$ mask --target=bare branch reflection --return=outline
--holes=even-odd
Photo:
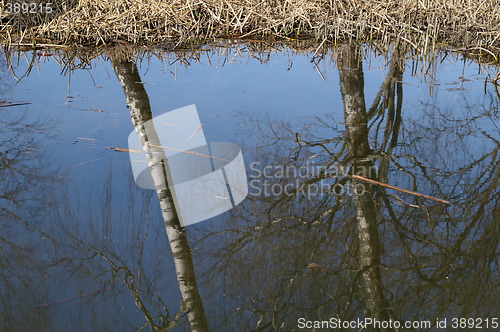
[[[494,88],[487,86],[485,95],[475,97],[466,91],[455,96],[465,99],[458,105],[443,105],[436,96],[411,108],[403,102],[404,79],[415,64],[397,47],[386,57],[385,76],[372,101],[367,100],[368,78],[362,50],[346,46],[331,54],[332,60],[324,66],[338,67],[343,112],[332,108],[318,114],[296,118],[245,112],[236,116],[241,125],[241,142],[248,166],[250,196],[229,213],[183,229],[179,224],[168,188],[168,168],[155,131],[146,130],[145,123],[152,118],[149,100],[134,62],[113,58],[112,64],[125,95],[132,123],[144,148],[149,154],[156,192],[143,190],[134,184],[126,154],[105,150],[107,163],[91,175],[99,178],[90,184],[72,183],[65,172],[52,173],[50,151],[44,150],[52,137],[45,131],[54,124],[44,118],[32,122],[14,112],[0,119],[1,144],[0,151],[0,287],[0,330],[56,330],[62,326],[76,326],[90,330],[205,330],[209,327],[216,331],[291,331],[300,328],[301,319],[310,321],[371,319],[400,321],[458,317],[496,317],[498,298],[498,249],[500,208],[499,105]],[[401,188],[451,201],[451,206],[352,179],[355,174]],[[79,296],[106,287],[107,291],[95,296],[36,309],[36,305]],[[227,49],[211,55],[213,63],[225,63],[234,56]],[[204,55],[185,59],[179,54],[172,55],[172,63],[201,62]],[[258,59],[266,62],[270,56],[263,52]],[[77,181],[86,182],[75,172]]]

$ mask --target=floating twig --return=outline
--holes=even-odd
[[[391,189],[403,192],[420,197],[432,200],[446,204],[451,205],[450,201],[443,200],[426,195],[418,193],[403,189],[393,186],[380,182],[360,176],[356,175],[351,175],[350,177],[367,182],[377,185],[385,187]]]
[[[208,158],[215,159],[228,162],[229,160],[208,155],[186,150],[179,149],[157,145],[151,144],[150,146],[152,147],[164,149],[189,154],[195,155]],[[116,150],[114,151],[123,152],[146,153],[148,153],[147,151],[130,149],[118,148],[108,147],[104,147],[107,149]]]
[[[105,147],[105,149],[109,149],[114,150],[120,152],[127,152],[142,153],[146,153],[145,151],[132,149],[117,148],[109,147]]]
[[[155,147],[170,150],[183,153],[191,154],[195,155],[209,158],[214,159],[225,161],[229,161],[229,160],[208,155],[204,154],[198,153],[191,151],[167,147],[156,145],[151,144],[152,147]]]
[[[105,287],[105,288],[89,293],[69,298],[56,301],[48,303],[37,305],[33,308],[39,308],[49,306],[51,305],[69,301],[81,298],[99,293],[109,289],[111,287]]]
[[[91,160],[80,163],[76,165],[74,165],[71,167],[76,167],[89,163],[97,161],[102,159],[104,158],[97,158],[92,160]]]
[[[0,101],[0,107],[4,107],[17,106],[27,105],[32,103],[32,101]]]
[[[178,125],[165,122],[163,123],[166,125],[167,125],[180,128],[186,128],[186,127]]]
[[[195,131],[186,141],[190,140],[193,136],[194,136],[202,129],[202,125],[200,125]]]

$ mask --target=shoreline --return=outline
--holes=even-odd
[[[167,3],[156,0],[101,1],[81,0],[66,0],[56,7],[44,8],[45,12],[29,13],[6,13],[6,7],[1,8],[0,43],[7,48],[13,45],[23,45],[60,47],[105,46],[121,44],[138,46],[189,45],[209,43],[219,39],[290,43],[301,42],[330,47],[344,43],[372,43],[388,46],[396,41],[423,53],[432,52],[440,48],[452,49],[474,55],[485,56],[495,62],[500,62],[500,0],[488,2],[477,0],[444,0],[440,2],[425,0],[375,0],[364,2],[356,0],[262,0],[208,0],[204,1],[184,0],[174,0]],[[48,4],[48,0],[35,0],[40,6]]]

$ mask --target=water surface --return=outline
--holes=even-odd
[[[320,56],[283,47],[271,52],[256,52],[248,45],[209,47],[202,51],[185,53],[139,54],[133,62],[112,55],[72,61],[58,55],[44,56],[29,52],[10,55],[10,62],[1,61],[1,100],[19,102],[17,106],[0,105],[0,277],[0,326],[3,331],[42,330],[52,331],[83,330],[115,331],[172,329],[181,331],[194,329],[219,331],[276,330],[297,330],[314,321],[334,322],[370,318],[381,321],[421,322],[421,330],[437,330],[437,321],[447,319],[448,329],[456,317],[472,318],[462,330],[483,326],[487,331],[498,314],[498,271],[500,142],[498,89],[489,81],[499,69],[444,53],[422,62],[420,57],[394,50],[387,55],[347,46]],[[127,149],[130,132],[142,133],[148,119],[195,103],[207,141],[233,142],[240,146],[245,161],[249,188],[248,196],[236,209],[182,229],[168,215],[168,180],[159,191],[137,187]],[[357,176],[406,190],[410,193],[352,178]],[[144,147],[154,140],[149,131]]]

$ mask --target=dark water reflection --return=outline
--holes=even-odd
[[[16,84],[4,61],[2,65],[2,100],[29,101],[29,105],[0,107],[0,223],[0,326],[2,331],[39,330],[192,330],[237,331],[298,330],[308,321],[372,319],[382,321],[430,321],[431,326],[412,330],[436,330],[436,319],[446,320],[451,331],[454,318],[474,318],[488,331],[498,316],[498,244],[500,229],[499,185],[500,165],[499,95],[493,84],[483,84],[486,75],[494,76],[497,69],[441,55],[426,64],[396,50],[384,57],[363,49],[343,47],[311,62],[311,53],[297,54],[287,49],[271,53],[255,53],[242,46],[232,49],[218,48],[188,55],[166,54],[131,62],[113,56],[80,63],[72,72],[52,58],[35,62],[38,69]],[[228,213],[188,227],[180,227],[165,173],[156,170],[167,159],[155,145],[155,132],[146,132],[144,123],[156,115],[195,103],[209,141],[230,141],[241,145],[246,162],[250,193],[246,200]],[[149,162],[157,190],[144,190],[135,185],[127,153],[114,151],[108,147],[127,148],[127,136],[133,129],[139,134],[144,151],[157,152]],[[444,203],[354,179],[355,175],[451,202]],[[19,78],[28,67],[22,60],[12,67]],[[458,329],[469,330],[473,326],[461,324]]]

